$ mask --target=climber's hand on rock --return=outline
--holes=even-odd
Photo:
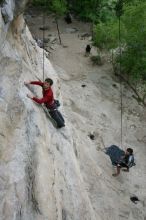
[[[27,97],[31,99],[33,98],[33,96],[29,94],[27,94]]]
[[[32,82],[29,81],[26,81],[25,80],[24,85],[28,85]]]

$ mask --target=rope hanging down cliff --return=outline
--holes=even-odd
[[[45,42],[44,44],[45,38],[45,11],[44,9],[43,15],[42,19],[43,17],[43,22],[42,20],[43,24],[43,82],[45,78],[45,67],[44,69],[45,63]],[[45,7],[46,5],[46,0],[45,2]]]
[[[122,149],[123,141],[123,89],[122,85],[121,72],[121,51],[122,53],[121,48],[121,16],[123,13],[123,0],[118,0],[115,8],[116,14],[117,18],[118,16],[119,24],[119,28],[118,26],[119,34],[118,32],[119,40],[118,38],[119,44],[120,56],[119,69],[120,85],[120,105],[121,113],[120,117],[121,129],[120,141],[121,147]]]

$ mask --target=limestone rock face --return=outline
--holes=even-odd
[[[27,4],[29,0],[4,0],[3,2],[2,0],[1,7],[1,12],[4,19],[5,23],[11,22],[13,19],[13,17],[16,17],[24,12],[26,4]]]
[[[83,180],[82,180],[74,152],[72,135],[69,130],[65,128],[60,131],[56,129],[46,117],[41,107],[36,105],[26,97],[26,94],[31,92],[24,86],[24,81],[42,79],[43,75],[42,69],[43,57],[43,50],[37,47],[36,43],[31,36],[20,12],[24,9],[25,1],[15,1],[5,1],[1,8],[0,19],[0,104],[0,197],[0,219],[10,220],[15,219],[31,220],[80,219],[101,219],[95,214],[89,198],[84,187],[82,187]],[[49,61],[45,57],[45,75],[53,78],[55,87],[54,91],[57,97],[60,97],[60,88],[57,75]]]
[[[130,172],[130,176],[123,177],[122,175],[117,179],[112,178],[112,167],[109,158],[103,153],[104,145],[103,147],[102,136],[104,139],[105,145],[117,143],[120,136],[118,132],[119,113],[118,106],[114,107],[112,100],[106,100],[106,90],[109,85],[103,83],[102,78],[98,90],[92,82],[88,87],[88,89],[83,93],[79,82],[76,86],[81,90],[75,90],[69,79],[68,75],[60,69],[58,73],[63,77],[65,82],[62,88],[64,92],[64,105],[61,109],[66,121],[66,127],[60,130],[55,128],[45,114],[42,108],[34,103],[26,97],[26,93],[32,93],[24,85],[24,81],[41,79],[43,81],[43,50],[37,46],[28,29],[21,14],[27,1],[16,1],[10,0],[1,5],[0,20],[0,220],[96,220],[141,220],[145,218],[146,196],[145,188],[146,180],[145,146],[142,141],[146,132],[141,133],[140,127],[142,122],[144,131],[145,122],[139,119],[138,116],[127,114],[124,120],[131,116],[131,121],[126,123],[128,128],[135,122],[138,130],[133,127],[129,132],[131,139],[128,139],[128,134],[125,134],[125,139],[130,146],[135,146],[135,151],[137,152],[140,165]],[[51,77],[54,81],[54,93],[56,98],[62,99],[60,80],[56,72],[47,58],[45,56],[45,77]],[[136,194],[141,201],[136,206],[130,202],[130,194]],[[41,90],[35,86],[31,88],[39,96],[41,96]],[[88,135],[90,131],[94,132],[95,139],[91,140]],[[140,155],[136,145],[142,150]],[[141,142],[136,141],[140,136]]]

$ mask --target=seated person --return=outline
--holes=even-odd
[[[134,164],[134,160],[133,149],[129,148],[127,148],[127,149],[124,156],[122,156],[121,160],[116,164],[117,172],[114,174],[112,175],[115,177],[119,175],[120,173],[121,168],[123,168],[123,167],[127,169],[123,170],[129,172],[129,168],[133,166]]]

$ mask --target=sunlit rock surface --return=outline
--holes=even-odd
[[[43,53],[42,49],[38,48],[29,31],[23,19],[22,13],[26,1],[14,1],[10,0],[5,2],[7,6],[3,5],[3,9],[0,14],[0,202],[0,219],[5,220],[97,220],[146,220],[146,162],[145,157],[146,153],[145,130],[145,113],[142,107],[138,107],[141,116],[126,113],[124,120],[127,121],[125,132],[125,145],[133,147],[137,158],[137,166],[130,170],[130,175],[123,173],[117,178],[112,177],[112,166],[109,159],[103,151],[105,146],[115,143],[117,145],[120,137],[119,124],[119,112],[118,105],[113,106],[113,103],[110,97],[106,97],[105,87],[109,87],[101,82],[99,88],[92,83],[89,83],[88,90],[84,93],[73,87],[79,88],[79,83],[72,85],[73,81],[60,85],[60,76],[68,79],[67,73],[58,69],[59,77],[47,58],[45,58],[45,76],[51,77],[54,81],[54,88],[55,97],[65,101],[61,109],[66,121],[66,127],[60,130],[56,130],[45,114],[42,108],[29,100],[25,95],[31,92],[24,85],[24,81],[32,80],[43,79]],[[138,196],[141,201],[136,205],[130,201],[130,196],[134,194]],[[34,92],[41,96],[41,90],[36,87],[32,87]],[[95,136],[94,142],[88,136],[91,131]],[[7,19],[4,19],[4,6],[7,13]],[[114,100],[118,99],[115,92],[113,95]],[[129,127],[136,123],[136,127]]]

